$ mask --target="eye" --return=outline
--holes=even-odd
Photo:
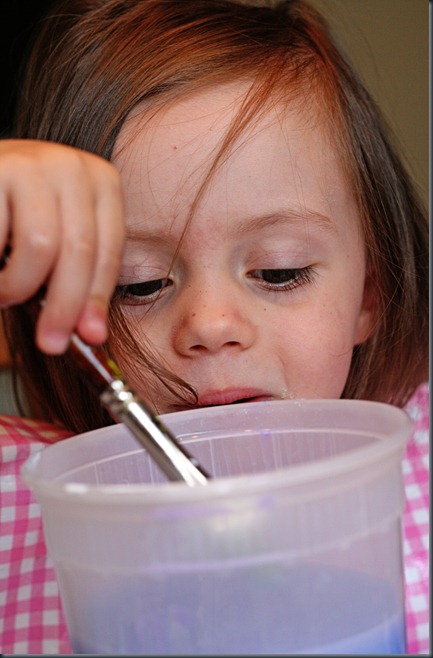
[[[249,278],[257,279],[263,288],[274,291],[288,291],[312,282],[315,273],[312,266],[302,268],[280,269],[268,269],[254,270],[248,273]]]
[[[172,280],[163,278],[165,279],[160,279],[143,282],[117,286],[116,293],[119,298],[126,303],[135,304],[145,304],[156,300],[164,289],[172,285]]]

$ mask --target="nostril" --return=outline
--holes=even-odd
[[[206,351],[207,349],[204,345],[198,344],[194,345],[193,345],[189,348],[193,351],[198,352],[202,351]]]
[[[208,344],[202,345],[204,344],[197,344],[190,346],[190,350],[196,353],[205,352],[211,352],[217,349],[221,349],[225,347],[236,347],[240,345],[239,341],[227,341],[217,345],[216,347],[212,345]]]
[[[230,309],[224,308],[218,309],[217,299],[212,305],[206,302],[202,303],[196,299],[187,299],[191,306],[180,316],[178,325],[173,328],[174,346],[177,352],[181,354],[198,357],[207,354],[214,354],[221,350],[233,351],[246,349],[253,343],[255,334],[254,325],[250,320],[249,315],[245,316],[239,312],[235,300],[233,300]],[[223,300],[227,307],[228,302]],[[220,307],[223,302],[219,302]]]

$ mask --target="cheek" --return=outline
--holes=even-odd
[[[296,326],[287,322],[284,330],[281,324],[278,331],[279,335],[278,340],[284,361],[283,365],[289,387],[298,397],[339,398],[344,388],[349,371],[353,353],[355,326],[354,314],[347,315],[343,310],[337,310],[334,305],[332,312],[323,307],[314,314],[302,319]]]
[[[353,355],[354,348],[357,342],[360,312],[357,307],[351,307],[342,308],[336,305],[333,310],[327,314],[322,323],[321,338],[319,349],[322,355],[324,372],[328,372],[330,376],[338,378],[340,387],[339,395],[342,392],[348,375]]]
[[[328,343],[321,341],[319,345],[308,345],[303,351],[299,352],[295,363],[291,360],[287,361],[286,373],[289,391],[291,389],[296,397],[313,398],[340,398],[346,383],[350,367],[352,355],[352,350],[342,350],[334,343]]]
[[[346,303],[334,298],[329,298],[324,295],[322,300],[304,309],[305,313],[300,314],[296,322],[292,326],[299,342],[306,342],[318,352],[325,352],[333,355],[350,352],[356,343],[360,314],[358,300],[346,297]],[[290,327],[291,323],[289,317],[285,327]],[[280,323],[280,334],[284,323]]]

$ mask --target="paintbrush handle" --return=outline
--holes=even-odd
[[[129,387],[122,377],[117,365],[112,361],[101,347],[93,347],[84,342],[77,334],[73,333],[67,353],[73,362],[97,391],[101,402],[115,420],[123,422],[171,481],[185,481],[189,486],[204,485],[210,477],[193,456],[186,451],[157,417],[153,415],[143,402]],[[24,305],[35,321],[42,303],[45,290],[43,286],[38,293]],[[8,243],[2,255],[0,253],[0,270],[6,266],[11,253],[11,247]]]
[[[105,353],[101,347],[90,347],[75,334],[72,334],[70,345],[68,351],[76,364],[96,389],[102,403],[115,420],[121,421],[128,427],[135,437],[145,448],[168,478],[173,481],[179,480],[184,481],[190,486],[206,484],[209,476],[193,457],[179,444],[175,438],[158,418],[152,414],[143,401],[136,394],[123,379],[116,365]]]
[[[202,485],[206,484],[209,477],[194,457],[189,454],[182,445],[178,443],[161,421],[150,413],[140,398],[131,390],[126,382],[118,379],[112,381],[100,397],[101,401],[111,414],[123,422],[145,448],[167,477],[172,481],[181,480],[186,482],[189,486]]]

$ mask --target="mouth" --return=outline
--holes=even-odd
[[[230,405],[234,405],[244,403],[255,402],[267,400],[271,399],[270,397],[257,396],[245,397],[234,400],[230,402],[221,403],[205,404],[199,404],[195,406],[202,408],[213,407],[217,406]]]
[[[220,406],[225,405],[231,405],[254,402],[265,401],[275,399],[275,396],[269,394],[262,391],[249,389],[226,389],[224,390],[212,391],[199,395],[197,403],[186,406],[176,408],[176,411],[191,409],[195,409]]]

